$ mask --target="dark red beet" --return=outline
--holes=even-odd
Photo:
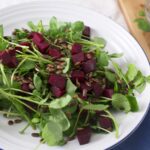
[[[87,100],[88,96],[87,98],[87,95],[83,95],[83,93],[78,94],[79,97],[84,100]]]
[[[77,137],[80,144],[81,145],[89,143],[91,136],[92,132],[90,127],[86,127],[82,129],[77,131]]]
[[[36,43],[40,43],[44,41],[44,37],[42,36],[43,35],[37,32],[32,32],[30,35],[34,42]]]
[[[56,59],[60,58],[61,56],[61,52],[57,49],[56,49],[52,48],[54,49],[50,48],[48,50],[48,54],[52,57]]]
[[[0,55],[0,58],[3,64],[11,68],[13,68],[17,66],[18,64],[18,62],[15,55],[16,54],[15,50],[4,50],[6,51],[2,51]]]
[[[111,131],[113,127],[113,123],[111,119],[110,118],[101,116],[99,120],[99,123],[102,128],[106,129]]]
[[[72,45],[72,49],[71,52],[73,55],[81,52],[82,50],[82,45],[77,43],[75,43]]]
[[[79,63],[84,61],[84,54],[85,53],[81,52],[80,53],[72,55],[72,60],[74,64]]]
[[[48,42],[44,41],[40,43],[38,43],[36,44],[39,49],[39,50],[42,54],[46,54],[47,53],[47,49],[49,46]]]
[[[25,83],[21,84],[21,90],[28,92],[30,92],[29,83]]]
[[[113,93],[114,93],[113,89],[104,89],[103,94],[103,96],[110,98],[112,98]]]
[[[87,91],[87,92],[92,90],[92,87],[85,84],[86,83],[81,83],[80,86],[81,91],[83,91],[85,88]]]
[[[103,90],[99,83],[94,82],[92,85],[93,85],[93,92],[96,98],[97,97],[98,97],[102,95]]]
[[[91,31],[90,27],[89,26],[85,26],[85,27],[82,34],[87,37],[90,37]]]
[[[51,90],[52,90],[53,95],[58,98],[59,97],[60,97],[65,94],[65,90],[63,90],[55,86],[52,86]]]
[[[72,70],[71,77],[73,81],[79,80],[77,81],[84,81],[84,79],[85,75],[83,71],[78,70],[74,70],[73,72]]]
[[[96,67],[96,61],[94,59],[90,59],[92,60],[89,60],[85,62],[82,64],[82,68],[85,73],[89,73],[95,71]]]
[[[21,42],[20,45],[25,46],[31,47],[30,46],[32,45],[28,42]]]
[[[51,76],[50,74],[49,80],[50,81],[48,81],[50,85],[55,86],[61,89],[61,90],[65,89],[66,83],[66,78],[60,75],[56,74],[52,74]]]

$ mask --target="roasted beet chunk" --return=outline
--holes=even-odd
[[[81,145],[89,143],[91,136],[92,131],[91,131],[90,127],[86,127],[77,131],[77,137],[80,144]]]
[[[55,86],[52,86],[51,90],[52,90],[53,95],[58,98],[59,97],[60,97],[65,94],[65,90],[63,90]]]
[[[103,96],[110,98],[112,98],[113,93],[114,93],[113,89],[104,89],[103,94]]]
[[[18,64],[18,63],[17,59],[15,55],[16,54],[15,50],[5,50],[7,51],[2,51],[0,54],[0,58],[3,64],[10,68],[13,68],[17,66]]]
[[[89,73],[95,71],[96,67],[96,60],[92,59],[90,60],[89,60],[85,62],[82,64],[82,68],[85,73]]]
[[[49,45],[46,41],[42,41],[44,42],[38,43],[36,44],[39,49],[39,50],[42,54],[46,54],[47,53],[47,49],[49,46]]]
[[[93,92],[96,98],[97,97],[98,97],[102,95],[103,90],[99,83],[94,82],[92,85],[93,85]]]
[[[29,83],[22,83],[21,86],[21,90],[28,92],[30,92],[30,90]]]
[[[101,127],[110,131],[112,131],[113,127],[113,123],[111,119],[107,117],[100,116],[99,123]]]
[[[72,49],[71,52],[73,55],[81,52],[82,50],[82,45],[77,43],[75,43],[72,45]]]
[[[48,81],[51,86],[55,86],[61,89],[62,90],[64,90],[66,85],[66,78],[60,75],[56,74],[52,74],[51,76],[50,74],[49,80],[50,81]]]
[[[87,90],[87,92],[92,90],[92,87],[84,83],[81,83],[80,86],[81,91],[85,90],[83,89]]]
[[[76,80],[83,82],[81,81],[84,81],[84,77],[85,75],[83,71],[78,70],[74,70],[73,72],[72,70],[71,77],[73,81],[77,81]]]
[[[87,37],[90,37],[91,30],[89,26],[85,26],[85,27],[82,34]]]
[[[48,54],[55,59],[57,59],[61,57],[61,53],[58,49],[50,48],[48,50]]]
[[[42,35],[43,34],[41,34],[37,32],[31,32],[30,36],[33,40],[35,43],[40,43],[44,41],[44,39]]]
[[[80,63],[84,61],[84,54],[85,53],[81,52],[80,53],[72,55],[72,60],[74,64]]]

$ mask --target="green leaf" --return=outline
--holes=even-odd
[[[136,87],[140,85],[145,82],[145,79],[142,73],[140,72],[142,71],[138,71],[138,72],[133,82],[134,86]]]
[[[123,56],[123,53],[112,53],[114,54],[110,54],[109,57],[112,58],[119,58]]]
[[[150,32],[150,23],[148,22],[149,21],[144,18],[139,18],[135,20],[135,21],[140,29],[146,32]]]
[[[72,96],[73,96],[77,88],[68,77],[67,82],[66,88],[67,94],[68,94]]]
[[[36,74],[34,74],[33,81],[35,87],[39,92],[41,89],[42,85],[42,81],[40,77],[41,76],[39,76]]]
[[[116,94],[119,90],[118,84],[117,81],[114,83],[114,92],[116,92]]]
[[[70,58],[65,58],[66,65],[64,69],[63,68],[63,73],[67,73],[69,71],[70,67]]]
[[[144,90],[146,86],[146,82],[143,82],[143,83],[135,87],[135,90],[140,93],[142,93]]]
[[[140,109],[139,108],[136,98],[133,96],[127,96],[127,98],[130,104],[131,110],[132,112],[136,112]]]
[[[55,38],[58,33],[59,35],[58,26],[58,22],[56,17],[52,17],[49,23],[50,33],[51,38],[55,39],[53,38]]]
[[[101,51],[97,52],[97,59],[98,63],[101,67],[108,66],[109,62],[109,58],[107,53],[103,51],[99,52]]]
[[[100,46],[101,48],[105,47],[106,43],[105,39],[104,39],[100,37],[94,37],[92,40],[95,44],[102,45]]]
[[[27,24],[32,31],[36,31],[37,33],[37,26],[31,21],[30,20]]]
[[[128,66],[128,70],[126,74],[126,76],[128,80],[129,81],[133,81],[136,76],[138,72],[138,71],[134,64],[129,64]]]
[[[9,43],[5,40],[4,40],[2,36],[0,36],[0,51],[2,51],[6,49],[8,47]],[[2,34],[2,33],[1,32],[1,34]]]
[[[18,73],[19,71],[20,75],[21,73],[25,73],[30,71],[31,70],[35,68],[35,62],[27,60],[20,66]]]
[[[0,25],[0,36],[3,37],[4,35],[3,25]]]
[[[38,31],[39,32],[44,33],[44,27],[42,22],[41,19],[38,23],[37,27]]]
[[[84,23],[81,21],[77,21],[73,23],[72,22],[71,28],[73,32],[82,32],[84,28]]]
[[[150,75],[145,78],[146,80],[146,82],[150,83]]]
[[[63,111],[59,109],[50,109],[52,117],[51,115],[49,119],[55,122],[61,126],[62,130],[63,131],[67,131],[65,130],[69,129],[70,125],[70,123],[68,119]]]
[[[106,77],[109,81],[114,83],[117,79],[116,78],[115,72],[114,74],[113,72],[109,70],[105,70],[105,75]]]
[[[127,97],[121,94],[114,94],[112,97],[112,104],[114,108],[120,110],[118,109],[122,109],[126,112],[129,112],[131,109],[130,104],[127,98],[125,98]]]
[[[95,110],[93,111],[100,110],[98,111],[106,110],[109,106],[108,105],[98,104],[89,104],[82,107],[82,108],[86,110]]]
[[[56,109],[60,109],[66,106],[71,102],[72,98],[70,95],[65,95],[65,96],[58,98],[50,102],[49,107],[52,108]]]
[[[61,127],[58,123],[55,122],[50,120],[44,127],[42,131],[42,137],[46,143],[50,146],[58,145],[60,141],[61,142],[63,139],[63,135]]]

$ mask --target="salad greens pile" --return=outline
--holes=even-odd
[[[133,64],[128,64],[128,68],[126,72],[123,71],[119,65],[113,60],[122,56],[122,54],[110,53],[104,50],[107,41],[100,37],[90,37],[91,31],[90,27],[84,25],[83,21],[77,21],[72,23],[68,22],[60,22],[54,17],[52,17],[48,26],[44,26],[41,20],[36,25],[32,22],[27,22],[30,29],[15,29],[11,36],[4,36],[3,25],[0,26],[0,113],[9,118],[18,117],[27,121],[27,126],[19,132],[23,134],[30,125],[34,129],[38,129],[42,142],[46,142],[49,146],[56,145],[63,145],[70,140],[77,136],[80,144],[85,144],[89,142],[92,132],[99,133],[109,133],[115,130],[116,132],[116,136],[118,136],[118,126],[116,121],[111,112],[113,111],[136,112],[140,109],[139,108],[136,98],[134,95],[134,91],[143,92],[147,82],[150,83],[150,76],[144,76],[140,70]],[[109,68],[110,63],[114,68]]]

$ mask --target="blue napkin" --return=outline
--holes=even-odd
[[[150,150],[150,108],[144,120],[140,126],[131,136],[121,143],[115,147],[114,147],[110,150]]]

